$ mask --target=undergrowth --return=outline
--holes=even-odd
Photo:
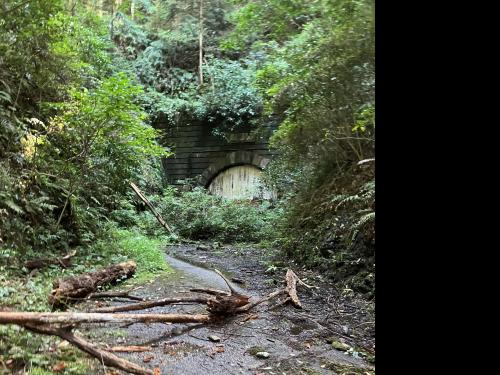
[[[375,284],[375,185],[372,167],[357,167],[348,173],[344,179],[328,180],[320,185],[303,191],[283,203],[288,206],[277,224],[279,234],[276,238],[275,245],[281,248],[285,254],[308,266],[326,273],[347,290],[352,290],[363,294],[369,298],[374,296]]]
[[[63,270],[57,266],[51,266],[30,275],[23,265],[24,261],[35,254],[28,254],[22,257],[11,249],[0,249],[0,296],[2,309],[10,309],[20,311],[50,311],[51,307],[47,299],[55,279],[91,271],[111,264],[133,259],[137,264],[137,271],[133,277],[120,285],[122,287],[130,283],[144,282],[160,274],[169,272],[171,269],[163,259],[162,246],[169,241],[165,236],[153,239],[147,237],[134,230],[118,229],[112,222],[103,227],[102,238],[90,246],[78,248],[77,254],[73,259],[73,266]],[[65,365],[64,374],[82,375],[92,373],[90,367],[95,363],[74,347],[61,345],[61,340],[54,337],[47,337],[32,333],[14,325],[8,326],[0,325],[0,374],[9,373],[3,371],[23,370],[29,374],[52,374],[51,368],[62,361]]]
[[[179,192],[170,187],[164,190],[163,195],[150,196],[149,198],[154,206],[177,235],[184,238],[194,240],[212,240],[227,243],[235,243],[239,242],[256,243],[267,240],[272,234],[273,230],[271,223],[279,216],[280,210],[272,207],[271,203],[267,202],[234,201],[208,194],[205,189],[198,187],[188,192]],[[164,229],[160,226],[153,215],[144,207],[135,207],[127,202],[123,202],[121,209],[114,212],[113,217],[122,227],[133,225],[137,226],[141,231],[149,236],[156,237],[165,233]]]

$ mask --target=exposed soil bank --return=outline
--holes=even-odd
[[[321,276],[301,269],[290,263],[291,268],[308,284],[317,285],[319,289],[310,290],[299,286],[298,293],[305,309],[299,310],[287,305],[272,309],[272,305],[264,304],[253,310],[251,314],[236,316],[219,325],[185,324],[149,324],[134,324],[112,329],[109,325],[86,331],[84,334],[94,336],[96,341],[112,345],[142,345],[151,346],[151,351],[142,353],[121,353],[120,355],[149,368],[159,367],[163,374],[201,374],[374,374],[374,365],[367,361],[374,353],[374,304],[350,297],[327,283]],[[286,270],[279,269],[272,273],[266,273],[268,258],[264,250],[248,248],[218,248],[177,245],[166,248],[166,259],[175,270],[173,274],[156,279],[135,292],[136,295],[156,299],[174,295],[194,287],[226,289],[223,280],[210,269],[216,268],[245,284],[232,284],[242,292],[253,297],[263,296],[281,286]],[[204,305],[185,305],[159,307],[146,311],[155,313],[190,312],[204,312]],[[258,358],[257,353],[268,352],[268,358]],[[209,341],[208,336],[218,336],[219,342]],[[96,302],[88,302],[91,307],[95,307]],[[124,302],[114,301],[113,305]]]

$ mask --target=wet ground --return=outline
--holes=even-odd
[[[150,351],[139,353],[118,353],[123,357],[149,368],[159,367],[162,374],[196,375],[223,374],[308,374],[374,374],[375,335],[374,328],[374,303],[355,298],[349,291],[338,290],[319,275],[299,268],[290,263],[289,265],[306,284],[320,287],[311,289],[298,285],[298,295],[304,308],[299,310],[289,305],[274,307],[277,301],[259,305],[247,314],[238,315],[216,325],[196,324],[134,324],[126,326],[104,326],[82,331],[89,338],[104,345],[133,345],[150,346]],[[166,248],[166,260],[176,271],[144,285],[132,294],[150,299],[158,299],[185,293],[191,288],[206,288],[227,289],[223,280],[212,269],[216,268],[235,280],[232,284],[238,291],[254,298],[262,297],[282,286],[286,269],[273,267],[267,253],[261,249],[216,247],[208,245],[177,245]],[[156,313],[205,313],[205,306],[196,303],[153,308],[141,312]],[[127,301],[101,302],[89,302],[90,307],[131,303]],[[215,336],[216,342],[210,341],[209,336]]]

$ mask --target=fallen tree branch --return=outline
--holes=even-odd
[[[60,258],[39,258],[30,260],[25,262],[25,267],[30,271],[43,268],[53,264],[58,265],[63,268],[71,267],[71,258],[76,255],[76,251],[74,251]]]
[[[130,185],[136,194],[147,206],[162,226],[169,231],[170,234],[174,234],[173,230],[171,229],[162,217],[154,208],[150,201],[144,196],[140,190],[134,183],[130,182]]]
[[[56,280],[53,284],[53,289],[49,296],[49,303],[54,307],[58,307],[76,299],[80,299],[87,296],[91,293],[96,291],[99,286],[126,278],[130,277],[136,271],[136,264],[132,261],[128,261],[105,268],[100,269],[96,271],[75,276]]]
[[[153,371],[139,366],[114,355],[109,351],[143,351],[150,350],[146,347],[113,347],[109,349],[101,349],[71,331],[77,324],[86,323],[210,323],[218,321],[220,317],[247,312],[254,307],[281,295],[288,296],[283,303],[291,301],[295,307],[302,308],[296,289],[297,284],[300,280],[294,272],[288,269],[285,277],[286,287],[275,291],[265,297],[253,302],[249,302],[250,297],[238,293],[233,289],[228,281],[220,272],[216,271],[225,281],[232,293],[210,289],[191,289],[212,295],[215,297],[198,297],[194,296],[167,298],[156,301],[146,301],[128,305],[102,308],[90,313],[72,312],[64,312],[48,313],[0,311],[0,324],[16,324],[38,333],[57,336],[69,342],[85,352],[98,359],[104,364],[133,374],[146,375],[155,375],[159,373],[157,368]],[[135,314],[113,313],[109,312],[140,310],[148,308],[183,302],[205,303],[210,314]],[[58,280],[58,286],[65,280]],[[111,294],[105,292],[107,296]]]
[[[115,346],[108,349],[106,347],[105,351],[118,352],[141,352],[150,351],[152,347],[144,346],[137,346],[131,345],[133,346]]]
[[[121,292],[107,292],[93,293],[86,297],[88,299],[92,299],[111,298],[116,297],[139,301],[145,301],[145,299],[144,298],[130,295],[130,291],[125,291]]]
[[[93,312],[98,313],[109,313],[140,310],[172,304],[189,302],[206,304],[209,298],[205,297],[177,297],[175,298],[165,298],[160,300],[154,301],[148,301],[137,303],[125,305],[108,307],[98,308],[93,310]]]
[[[240,295],[239,294],[233,287],[230,283],[229,281],[219,270],[215,269],[214,270],[224,281],[230,290],[232,295],[236,294]]]
[[[293,303],[296,308],[302,308],[300,301],[297,296],[296,287],[297,281],[301,280],[297,276],[292,270],[288,269],[285,278],[287,285],[284,289],[280,289],[271,293],[267,296],[259,300],[255,301],[243,306],[239,307],[234,311],[238,313],[246,312],[258,305],[262,303],[270,300],[282,294],[287,295],[287,298],[280,304],[282,305],[289,301]]]
[[[204,293],[212,295],[225,295],[227,296],[231,294],[231,293],[225,291],[207,288],[191,288],[190,291],[193,292]]]
[[[43,325],[39,325],[39,323],[23,323],[22,326],[33,332],[46,335],[58,336],[62,339],[67,341],[86,353],[100,360],[105,365],[117,368],[132,374],[143,375],[154,375],[153,371],[139,366],[134,363],[121,358],[104,350],[99,349],[95,344],[87,341],[82,337],[74,334],[69,327],[54,327]]]
[[[125,314],[103,313],[60,312],[47,313],[45,312],[12,312],[0,312],[0,324],[16,324],[20,325],[31,324],[62,324],[97,323],[164,323],[168,322],[173,323],[206,323],[211,321],[212,317],[207,314]]]
[[[289,298],[294,305],[295,306],[299,308],[302,308],[302,306],[299,299],[298,298],[296,289],[296,285],[299,280],[298,276],[290,269],[288,269],[285,277],[287,285],[284,291],[288,294]]]
[[[235,310],[237,313],[241,313],[246,312],[258,305],[262,303],[270,300],[275,297],[279,296],[281,294],[285,293],[285,289],[280,289],[276,291],[271,293],[267,296],[261,299],[247,304],[243,306],[239,307]]]

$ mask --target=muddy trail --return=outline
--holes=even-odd
[[[138,353],[117,353],[123,357],[149,368],[159,367],[162,374],[196,375],[223,374],[374,374],[375,340],[374,303],[355,298],[347,291],[339,290],[320,275],[303,269],[290,262],[287,266],[293,269],[303,281],[318,288],[308,289],[299,285],[298,294],[304,309],[297,309],[290,305],[273,307],[276,301],[259,305],[248,313],[232,317],[219,324],[136,324],[117,326],[104,325],[89,327],[81,327],[81,331],[95,342],[108,346],[125,345],[149,346],[149,351]],[[240,292],[255,298],[262,297],[282,286],[286,268],[269,267],[271,258],[264,250],[252,248],[214,247],[209,245],[177,245],[167,247],[165,251],[166,260],[175,271],[145,284],[135,291],[134,295],[150,299],[158,299],[185,293],[191,288],[212,288],[228,290],[226,284],[212,269],[217,268],[234,281],[232,285]],[[206,306],[197,304],[184,304],[159,307],[137,312],[160,313],[203,313]],[[86,302],[87,306],[79,306],[79,310],[110,305],[117,305],[131,302],[117,300],[108,302]],[[95,372],[105,374],[107,370],[100,366]]]

